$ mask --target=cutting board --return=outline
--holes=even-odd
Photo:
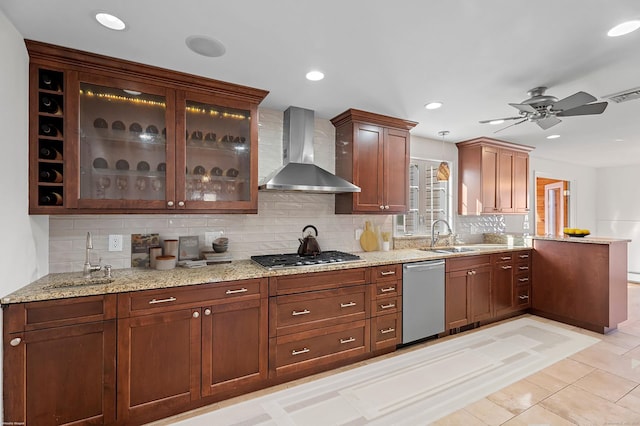
[[[360,244],[363,250],[368,252],[369,251],[373,251],[378,250],[378,239],[375,233],[371,228],[371,224],[368,220],[365,223],[365,228],[360,238]]]

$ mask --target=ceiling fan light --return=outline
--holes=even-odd
[[[495,120],[489,121],[489,124],[494,125],[496,125],[504,123],[504,120],[502,119],[497,119],[499,120]]]
[[[630,20],[632,21],[627,21],[615,26],[608,31],[607,35],[610,37],[616,37],[628,34],[640,28],[640,20]]]
[[[552,134],[554,135],[550,135],[545,138],[549,139],[555,139],[560,137],[560,135],[556,134]]]

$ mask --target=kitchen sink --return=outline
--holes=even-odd
[[[72,279],[56,282],[43,286],[44,289],[66,288],[73,287],[77,287],[97,285],[104,285],[109,284],[115,281],[115,278],[103,277],[96,277],[94,278],[84,278]]]
[[[420,250],[427,251],[431,251],[431,252],[448,254],[455,253],[471,252],[476,251],[475,249],[464,247],[450,247],[434,248],[428,247],[430,248],[420,248]]]

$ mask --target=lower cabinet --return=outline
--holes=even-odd
[[[119,317],[129,316],[118,320],[118,422],[127,424],[142,422],[167,416],[198,405],[202,397],[214,396],[219,399],[240,394],[258,387],[267,377],[267,280],[243,281],[150,291],[120,295]]]
[[[50,302],[37,302],[5,306],[3,315],[4,333],[4,424],[51,425],[110,424],[115,421],[116,328],[115,315],[115,296],[94,296]]]

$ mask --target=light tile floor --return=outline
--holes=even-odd
[[[603,335],[568,325],[562,325],[571,330],[600,338],[600,342],[524,379],[512,384],[433,423],[438,426],[451,425],[479,426],[494,425],[640,425],[640,285],[629,284],[628,320],[620,324],[616,331]],[[206,407],[153,423],[157,426],[166,425],[249,399],[372,362],[368,360],[356,364],[234,398]],[[442,341],[438,340],[410,346],[383,357],[390,357]],[[550,321],[556,326],[561,324]]]

